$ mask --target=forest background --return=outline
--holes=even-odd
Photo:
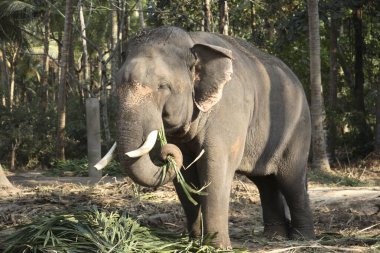
[[[85,99],[91,97],[100,99],[102,149],[105,153],[112,144],[115,130],[114,110],[117,110],[113,97],[115,86],[115,76],[123,61],[128,40],[141,29],[173,24],[189,31],[202,31],[218,32],[245,39],[260,49],[281,58],[296,74],[303,83],[309,102],[311,98],[310,79],[307,1],[299,0],[234,0],[230,1],[192,0],[179,1],[175,0],[68,0],[64,1],[42,0],[0,0],[0,164],[9,170],[46,169],[56,167],[62,161],[67,160],[76,166],[82,166],[87,163]],[[325,123],[329,161],[332,166],[362,159],[380,149],[380,2],[373,0],[324,0],[319,2],[322,83],[326,116]]]

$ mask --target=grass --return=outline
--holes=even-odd
[[[138,221],[134,220],[125,213],[100,211],[95,208],[84,210],[74,210],[71,214],[60,213],[56,213],[46,217],[42,217],[29,224],[18,227],[14,233],[7,237],[2,246],[5,253],[22,252],[26,253],[59,252],[67,253],[102,252],[144,252],[148,253],[153,252],[194,252],[201,253],[226,252],[207,245],[211,238],[205,238],[201,241],[188,241],[187,237],[181,236],[171,233],[160,231],[140,225]]]
[[[202,191],[209,185],[206,185],[198,189],[188,184],[185,180],[180,170],[176,164],[174,159],[173,158],[169,156],[167,160],[163,166],[162,167],[162,179],[161,181],[163,182],[166,176],[168,170],[175,170],[178,183],[180,184],[189,201],[195,205],[197,205],[198,204],[191,194],[203,195],[207,195]],[[168,143],[165,134],[164,127],[162,127],[159,132],[158,137],[161,147]]]
[[[360,179],[348,176],[347,175],[346,173],[341,173],[338,171],[330,173],[329,173],[322,171],[309,170],[308,175],[308,180],[313,183],[330,185],[343,186],[357,187],[362,186],[368,186],[368,183],[360,180]]]

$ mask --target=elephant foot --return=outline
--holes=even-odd
[[[229,236],[218,236],[216,233],[216,237],[211,241],[211,245],[212,245],[217,248],[224,250],[231,250],[232,248]]]
[[[209,245],[210,245],[216,248],[224,250],[231,250],[232,248],[229,236],[221,236],[221,235],[217,233],[212,233],[214,234],[208,234],[203,237],[204,238],[198,237],[198,240],[202,239],[202,244]]]
[[[193,241],[196,241],[201,239],[201,231],[197,231],[191,230],[193,231],[189,231],[189,239]]]
[[[201,244],[210,245],[216,248],[224,250],[232,250],[232,248],[229,237],[224,237],[222,238],[216,233],[212,235],[209,234],[203,237],[202,236],[198,234],[190,233],[189,235],[189,239],[190,241],[194,241],[201,242]]]
[[[269,239],[284,239],[288,238],[289,228],[289,223],[285,222],[280,222],[282,223],[278,223],[266,224],[264,226],[264,236]]]
[[[315,239],[315,235],[314,228],[312,227],[304,227],[300,228],[292,227],[290,231],[290,236],[289,236],[291,240],[313,240]]]

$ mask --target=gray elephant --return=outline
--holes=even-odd
[[[177,27],[163,27],[142,32],[129,41],[126,60],[120,70],[116,88],[119,106],[117,144],[118,154],[129,176],[137,183],[144,186],[155,187],[173,180],[176,173],[169,171],[162,183],[162,168],[154,161],[172,155],[178,165],[189,165],[203,148],[205,153],[195,164],[182,172],[188,183],[201,187],[208,184],[205,196],[193,195],[200,205],[192,205],[175,179],[173,182],[187,218],[187,227],[191,238],[201,237],[202,232],[215,235],[214,244],[225,249],[231,247],[228,230],[229,204],[231,186],[235,173],[243,174],[255,183],[259,189],[263,213],[264,233],[269,236],[277,235],[286,237],[311,239],[315,237],[312,217],[306,187],[306,170],[311,131],[308,104],[299,80],[287,66],[278,59],[260,51],[245,41],[222,35],[203,32],[187,32]],[[153,152],[158,131],[163,125],[170,144],[163,146],[161,152]]]

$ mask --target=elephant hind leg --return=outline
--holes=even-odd
[[[282,176],[281,174],[277,175],[279,185],[289,207],[291,218],[291,231],[289,235],[291,239],[306,239],[310,240],[315,239],[314,227],[313,222],[312,214],[309,203],[309,198],[307,193],[305,176],[302,172],[300,175],[293,175],[293,177]]]
[[[249,178],[255,183],[259,190],[262,208],[264,224],[264,236],[269,238],[280,237],[286,238],[288,237],[290,222],[290,218],[287,214],[288,212],[288,208],[281,192],[277,181],[274,175],[270,175],[266,176],[254,176]]]

